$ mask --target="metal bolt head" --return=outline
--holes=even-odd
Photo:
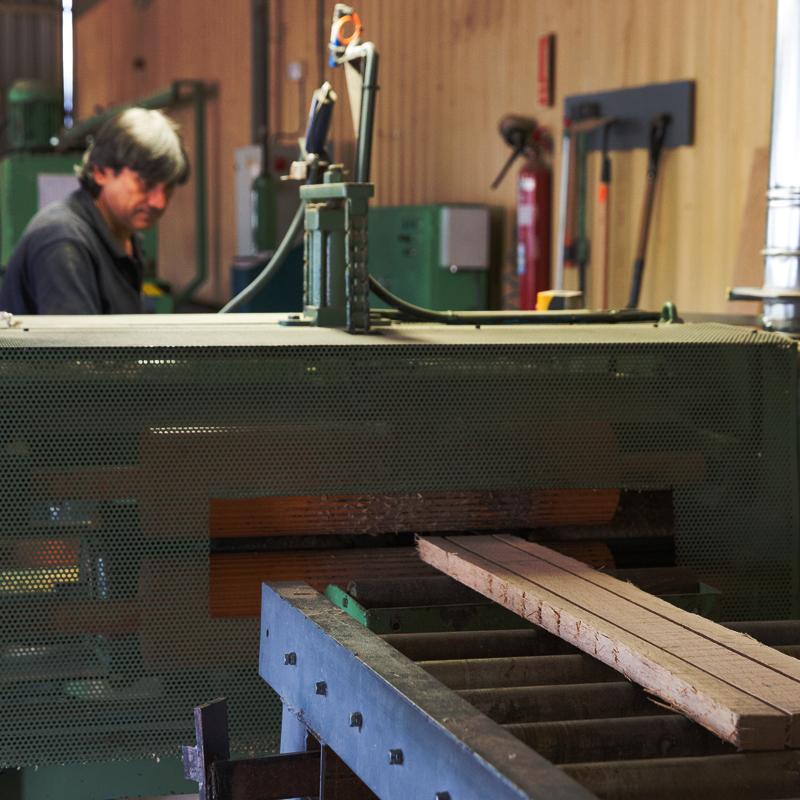
[[[446,792],[436,792],[435,795],[435,800],[451,800],[451,797],[449,793],[449,792],[444,791]]]
[[[284,663],[286,665],[296,665],[296,653],[292,652],[290,653],[286,653]]]
[[[322,681],[316,683],[316,695],[326,696],[327,692],[327,686],[326,682]]]
[[[403,765],[403,753],[402,749],[390,749],[389,760],[389,765]]]
[[[356,727],[360,729],[363,724],[363,720],[361,712],[354,712],[350,714],[350,727]]]

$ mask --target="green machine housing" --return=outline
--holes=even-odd
[[[421,205],[374,207],[369,208],[369,274],[394,294],[415,305],[438,311],[455,310],[483,310],[487,308],[488,274],[490,246],[489,207],[473,204]],[[371,305],[376,308],[388,308],[372,295]]]
[[[62,197],[78,185],[74,173],[74,167],[81,162],[81,155],[62,155],[21,151],[13,153],[0,162],[0,264],[6,265],[16,245],[31,219],[48,200]]]
[[[321,520],[323,539],[409,536],[409,544],[386,538],[394,551],[412,550],[411,533],[455,530],[523,530],[545,541],[549,496],[569,491],[569,498],[666,493],[674,519],[667,536],[654,537],[655,518],[637,519],[629,540],[654,551],[662,540],[674,547],[674,565],[691,567],[699,580],[721,591],[721,619],[786,619],[800,615],[800,521],[798,519],[797,343],[778,335],[715,324],[431,325],[393,324],[369,335],[349,336],[343,329],[281,326],[279,315],[231,320],[223,315],[148,316],[123,329],[110,316],[59,328],[56,320],[34,317],[0,335],[0,769],[22,767],[24,800],[49,796],[32,782],[72,763],[58,800],[94,800],[114,796],[105,782],[100,792],[78,775],[80,763],[131,760],[176,768],[181,747],[194,737],[191,708],[224,695],[229,700],[231,751],[263,754],[277,746],[282,704],[256,673],[259,621],[256,611],[221,604],[214,588],[249,585],[244,572],[226,572],[232,563],[249,567],[254,552],[220,550],[222,524],[211,503],[231,500],[262,553],[275,537],[263,526],[277,524],[281,547],[296,549],[290,535],[297,521]],[[335,498],[347,498],[345,538],[329,532]],[[137,783],[122,764],[126,792],[148,795],[166,784]],[[599,521],[583,533],[593,539],[619,538],[623,533]],[[245,504],[300,509],[294,516],[263,512],[256,518]],[[187,791],[178,771],[168,791]],[[342,195],[341,183],[313,188]]]

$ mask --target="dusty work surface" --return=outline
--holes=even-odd
[[[682,610],[561,554],[509,535],[421,538],[417,546],[423,560],[610,665],[660,699],[741,749],[766,750],[800,746],[800,662],[746,637]]]

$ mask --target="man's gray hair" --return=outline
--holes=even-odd
[[[181,185],[187,182],[190,172],[189,160],[177,124],[159,111],[140,108],[129,108],[106,122],[99,130],[83,157],[83,163],[75,169],[80,183],[94,197],[100,196],[101,188],[94,180],[94,167],[113,169],[116,175],[126,167],[137,173],[149,184]]]

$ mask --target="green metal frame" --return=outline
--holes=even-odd
[[[459,631],[472,631],[506,629],[525,629],[534,627],[531,623],[496,603],[419,607],[367,609],[336,585],[331,584],[325,589],[324,596],[370,630],[378,634]]]

